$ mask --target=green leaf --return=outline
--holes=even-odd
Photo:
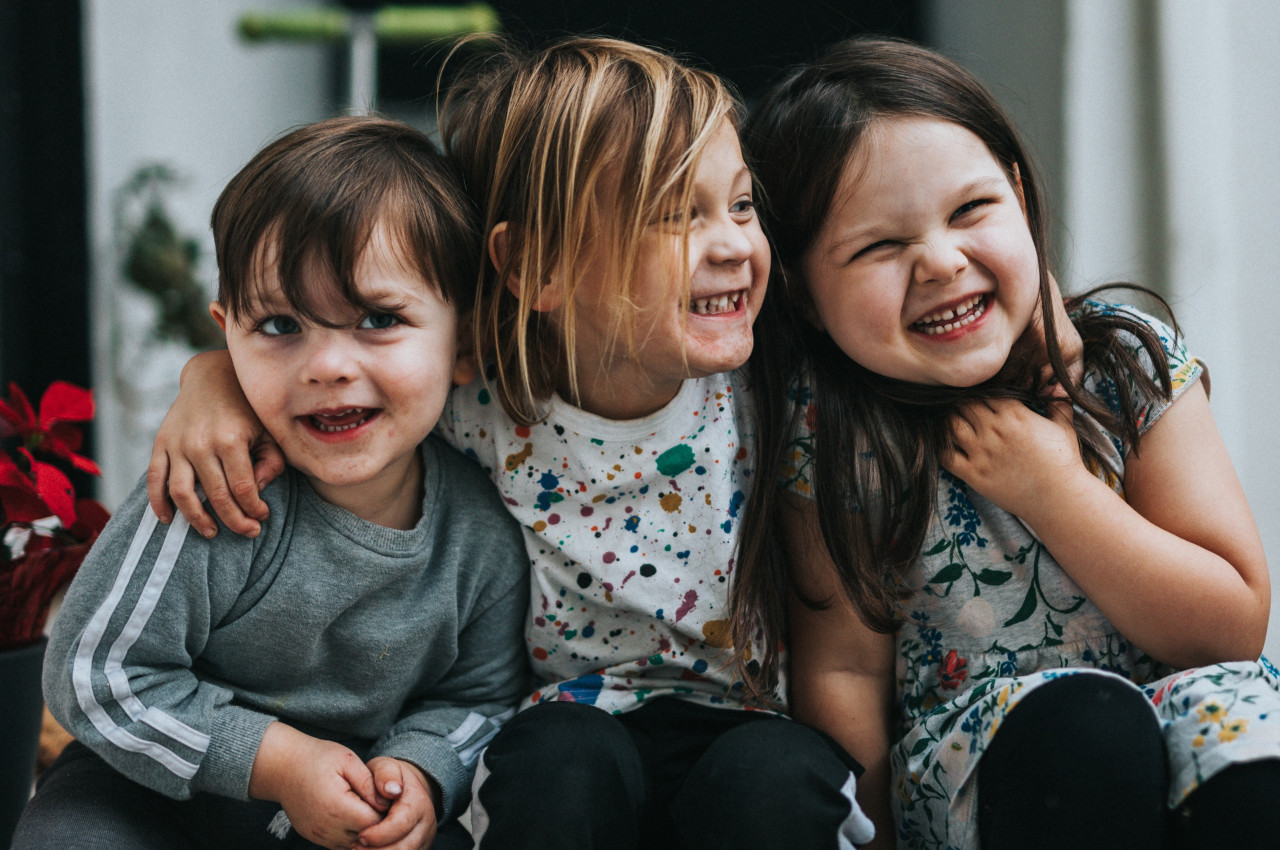
[[[950,545],[950,541],[946,539],[941,540],[930,549],[922,553],[923,556],[930,556],[935,555],[945,550]]]
[[[929,579],[929,583],[936,584],[947,584],[955,581],[963,575],[964,569],[964,565],[957,563],[952,563],[941,570],[931,578]]]
[[[1027,594],[1022,605],[1016,614],[1002,625],[1004,628],[1027,620],[1035,610],[1037,606],[1035,587],[1033,586],[1028,589]]]
[[[1009,580],[1012,576],[1012,572],[996,570],[988,568],[978,573],[976,577],[979,582],[990,585],[1000,585]]]
[[[916,756],[925,751],[931,743],[927,738],[923,738],[914,745],[910,754],[912,756]]]

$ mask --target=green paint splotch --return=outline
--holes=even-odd
[[[691,447],[685,444],[679,444],[663,452],[657,459],[657,468],[660,474],[667,477],[673,477],[693,466],[694,460],[694,453]]]

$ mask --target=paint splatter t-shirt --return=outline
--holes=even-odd
[[[709,705],[744,708],[743,688],[731,665],[728,595],[738,524],[751,473],[752,412],[739,374],[733,373],[686,381],[677,396],[660,411],[639,420],[617,421],[598,417],[553,397],[547,419],[528,427],[513,423],[483,380],[455,389],[440,426],[444,436],[490,471],[509,509],[523,525],[531,567],[531,610],[525,636],[533,666],[543,684],[523,705],[552,700],[578,701],[613,712],[626,711],[658,696],[674,696]],[[781,684],[775,698],[783,703]]]

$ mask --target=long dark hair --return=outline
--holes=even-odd
[[[933,509],[941,456],[950,443],[950,419],[961,403],[978,398],[1013,397],[1033,405],[1045,403],[1045,365],[1076,405],[1137,446],[1140,422],[1132,410],[1171,393],[1168,375],[1153,382],[1125,342],[1132,333],[1156,365],[1166,357],[1158,335],[1146,324],[1120,311],[1093,312],[1076,323],[1083,341],[1085,367],[1113,380],[1120,401],[1118,415],[1075,385],[1067,371],[1055,328],[1044,202],[1027,153],[1012,124],[990,93],[962,67],[930,50],[903,41],[867,37],[837,43],[816,61],[793,69],[764,95],[744,126],[744,141],[764,193],[764,221],[775,250],[772,282],[757,324],[750,368],[758,423],[758,470],[743,522],[731,602],[737,647],[762,630],[769,655],[749,682],[758,689],[776,682],[778,644],[785,631],[786,600],[792,588],[785,553],[775,527],[781,507],[779,482],[804,404],[789,397],[799,382],[811,386],[815,394],[811,474],[822,534],[847,597],[869,627],[885,633],[896,628],[895,606],[904,591],[900,578],[917,560]],[[802,264],[828,214],[847,162],[875,121],[904,116],[935,118],[964,127],[981,139],[1012,182],[1020,181],[1027,220],[1038,258],[1042,335],[1032,322],[999,374],[978,386],[963,388],[922,386],[884,377],[861,367],[804,318],[808,297]],[[1076,417],[1083,452],[1094,455],[1093,432]],[[832,600],[801,599],[819,609]],[[1067,300],[1069,310],[1085,296]]]

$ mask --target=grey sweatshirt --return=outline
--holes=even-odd
[[[441,822],[465,809],[476,757],[528,686],[523,633],[528,597],[527,564],[521,532],[481,469],[433,437],[422,444],[425,474],[422,519],[409,531],[371,524],[319,498],[302,475],[291,468],[262,492],[271,512],[256,540],[225,531],[206,541],[178,517],[169,527],[158,523],[140,483],[104,530],[71,586],[53,628],[45,659],[44,690],[51,712],[71,733],[126,776],[173,798],[184,799],[199,791],[246,799],[254,757],[267,726],[277,719],[310,734],[348,744],[365,759],[384,754],[414,763],[440,783],[445,801]]]

